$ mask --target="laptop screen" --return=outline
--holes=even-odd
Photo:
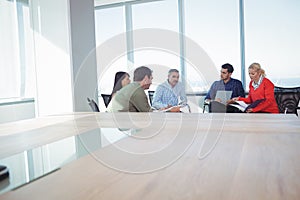
[[[231,99],[232,91],[226,91],[218,90],[215,97],[215,101],[216,99],[220,99],[221,101],[221,103],[226,104],[227,101]]]

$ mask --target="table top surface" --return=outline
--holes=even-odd
[[[170,199],[300,199],[300,193],[300,119],[294,115],[270,114],[201,114],[179,113],[74,113],[64,115],[44,117],[4,124],[0,124],[0,160],[16,154],[76,135],[80,136],[91,131],[99,130],[100,134],[106,129],[113,128],[125,133],[126,137],[102,148],[90,150],[88,154],[64,165],[54,172],[19,188],[1,195],[0,199]]]

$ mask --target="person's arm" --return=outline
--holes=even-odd
[[[264,85],[260,85],[260,87],[264,87],[264,93],[265,101],[264,101],[259,104],[254,108],[253,107],[252,112],[257,112],[262,111],[266,108],[272,104],[272,103],[271,99],[274,98],[274,85],[269,81],[265,81],[265,84]]]
[[[214,86],[216,82],[214,82],[211,86],[205,98],[205,100],[209,100],[209,102],[212,98],[211,97],[212,92],[213,94]]]
[[[238,97],[237,100],[243,101],[248,104],[251,104],[252,102],[251,98],[252,100],[251,95],[250,89],[252,86],[252,80],[249,84],[249,93],[247,97]]]
[[[237,87],[237,93],[238,95],[237,96],[241,97],[245,97],[245,93],[242,83],[239,81],[238,80]]]
[[[157,109],[159,109],[164,108],[168,106],[167,104],[163,104],[162,101],[163,94],[164,90],[162,86],[158,86],[154,94],[152,102],[152,106]]]
[[[138,89],[131,97],[130,102],[131,100],[131,102],[134,106],[138,112],[151,112],[152,110],[148,102],[148,99],[143,89]]]

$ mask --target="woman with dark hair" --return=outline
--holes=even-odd
[[[122,88],[127,85],[131,82],[130,79],[130,77],[128,73],[126,72],[120,71],[116,73],[115,76],[113,91],[112,90],[111,97],[113,98],[117,91],[118,91]]]

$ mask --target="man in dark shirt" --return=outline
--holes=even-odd
[[[232,91],[232,93],[231,98],[238,97],[245,97],[245,94],[243,86],[241,82],[242,81],[236,80],[238,79],[231,78],[232,72],[233,74],[234,69],[232,65],[228,63],[222,65],[220,77],[221,77],[221,80],[217,81],[214,82],[210,88],[205,98],[205,102],[210,103],[213,99],[215,104],[216,101],[217,106],[222,107],[222,105],[218,105],[220,101],[220,99],[215,99],[217,91],[219,90],[224,91]],[[225,109],[227,112],[236,112],[230,107],[229,106],[226,110],[226,106]]]

